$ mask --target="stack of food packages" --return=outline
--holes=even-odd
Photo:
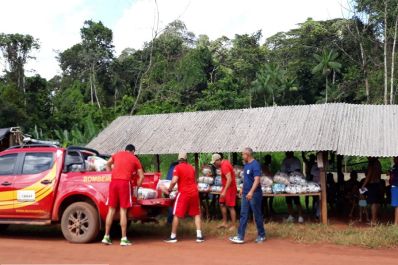
[[[210,167],[208,166],[204,166],[202,169],[202,176],[198,178],[198,188],[199,192],[208,192],[210,191],[210,187],[214,182],[214,180],[212,176],[212,171]]]
[[[243,173],[243,168],[240,166],[234,166],[234,170],[236,179],[236,183],[238,191],[239,193],[242,190],[243,186],[243,178],[244,180]]]
[[[272,189],[273,181],[272,177],[263,175],[264,176],[261,176],[260,182],[263,195],[264,194],[270,194],[272,193]]]
[[[222,186],[221,171],[222,170],[218,169],[216,171],[216,176],[214,177],[214,181],[210,187],[210,191],[213,192],[217,193],[222,191]]]
[[[168,191],[171,183],[171,180],[159,180],[157,187],[157,190],[163,192]],[[176,198],[178,188],[176,184],[173,188],[172,192],[168,195],[170,199],[175,199],[175,196]]]
[[[303,175],[299,172],[293,172],[288,175],[282,172],[277,172],[273,178],[272,191],[274,194],[285,193],[294,194],[305,193],[309,193],[320,192],[320,185],[314,182],[310,182],[306,181]]]

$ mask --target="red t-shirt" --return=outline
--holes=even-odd
[[[222,160],[221,164],[220,166],[221,170],[222,186],[225,187],[227,182],[227,180],[226,176],[229,172],[231,175],[231,183],[229,187],[229,190],[236,190],[237,189],[236,182],[236,177],[234,169],[230,162],[227,160]]]
[[[131,180],[133,175],[136,174],[137,170],[142,169],[141,163],[140,162],[136,156],[130,152],[126,151],[121,151],[112,155],[113,163],[112,175],[112,179],[117,179],[124,180],[128,181]]]
[[[195,170],[192,165],[189,164],[185,162],[181,163],[180,163],[174,168],[173,175],[178,177],[178,191],[181,193],[189,193],[189,194],[193,193],[198,192],[197,183],[196,184],[195,174]]]

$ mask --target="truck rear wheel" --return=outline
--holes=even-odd
[[[98,235],[100,226],[99,221],[99,216],[97,210],[91,204],[84,202],[77,202],[68,206],[64,212],[61,219],[61,226],[62,232],[65,238],[69,241],[73,243],[85,243],[92,242]]]

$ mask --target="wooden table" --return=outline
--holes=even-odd
[[[209,203],[209,199],[208,195],[214,195],[218,196],[222,193],[220,192],[212,192],[210,190],[206,191],[200,191],[200,197],[203,202],[204,200],[204,204],[203,204],[205,211],[206,218],[208,219],[210,218],[209,211],[210,204]],[[263,197],[288,197],[305,196],[303,197],[310,196],[318,196],[321,201],[321,192],[317,192],[313,193],[300,193],[298,194],[282,193],[273,194],[275,193],[267,194],[263,193]],[[240,197],[238,192],[237,198],[241,198]]]

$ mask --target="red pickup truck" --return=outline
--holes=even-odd
[[[88,156],[99,155],[97,151],[90,149],[78,147],[63,148],[49,145],[30,145],[12,147],[0,153],[0,231],[6,229],[9,224],[17,224],[48,225],[60,222],[64,237],[70,242],[83,243],[94,241],[103,227],[107,212],[106,202],[108,193],[108,188],[111,177],[110,172],[91,172],[86,170],[85,162]],[[128,211],[128,220],[143,220],[157,216],[164,209],[171,205],[171,200],[167,198],[162,198],[160,193],[158,198],[143,200],[133,198],[135,203]],[[160,177],[160,173],[146,173],[143,187],[155,189]],[[132,182],[132,192],[135,186]]]

